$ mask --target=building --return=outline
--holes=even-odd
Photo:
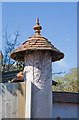
[[[53,118],[58,118],[56,117],[63,118],[69,119],[68,118],[70,119],[68,120],[74,120],[72,119],[77,120],[79,117],[79,111],[78,113],[79,109],[79,93],[65,92],[53,92]]]

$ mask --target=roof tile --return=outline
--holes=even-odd
[[[42,36],[41,37],[40,30],[41,29],[43,28],[39,26],[41,25],[37,25],[37,23],[35,27],[34,25],[34,30],[35,28],[36,32],[32,37],[28,37],[30,38],[26,41],[12,53],[11,54],[11,58],[16,59],[14,60],[18,60],[18,56],[20,61],[20,59],[19,54],[21,56],[20,52],[24,52],[30,50],[45,50],[50,51],[52,57],[52,61],[54,61],[62,59],[64,56],[65,55],[61,52],[51,44],[52,43],[48,41],[48,39]],[[24,55],[23,53],[22,55]],[[22,56],[21,58],[23,58]]]

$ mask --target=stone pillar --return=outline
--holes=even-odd
[[[52,62],[54,62],[63,58],[64,56],[65,55],[61,52],[51,44],[52,43],[48,41],[48,39],[42,36],[41,37],[40,31],[42,28],[39,23],[39,19],[37,17],[36,21],[36,25],[34,26],[35,34],[26,41],[12,53],[11,54],[11,58],[12,58],[19,61],[20,60],[25,62],[24,72],[26,81],[26,118],[52,118]]]
[[[26,75],[26,118],[52,118],[52,60],[50,55],[49,52],[45,51],[34,51],[30,53],[27,55],[26,53],[25,58],[25,66],[24,71]]]

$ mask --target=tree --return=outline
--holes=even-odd
[[[58,76],[54,78],[58,84],[55,86],[53,86],[53,90],[56,91],[60,91],[73,92],[79,92],[79,68],[72,68],[68,74],[64,74],[66,75],[60,77]]]
[[[8,34],[7,29],[7,27],[5,31],[3,34],[3,39],[5,42],[5,46],[2,47],[4,47],[3,54],[3,62],[2,63],[3,67],[3,71],[7,70],[8,72],[12,66],[15,62],[16,61],[13,61],[10,57],[11,52],[15,49],[15,47],[19,45],[18,42],[19,33],[17,30],[16,32],[12,34]],[[12,36],[13,36],[13,37],[12,38]]]

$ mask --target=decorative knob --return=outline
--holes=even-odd
[[[33,29],[36,31],[34,32],[39,34],[41,29],[42,29],[42,28],[39,23],[39,18],[36,18],[36,24]]]

